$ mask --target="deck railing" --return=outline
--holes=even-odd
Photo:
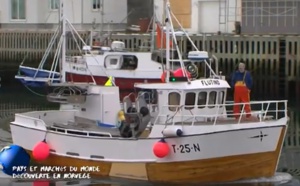
[[[73,63],[82,64],[86,64],[86,62],[84,58],[75,58],[71,56],[66,56],[66,62]]]
[[[253,101],[249,103],[227,103],[223,104],[205,105],[205,108],[196,109],[192,109],[195,105],[191,106],[181,105],[176,106],[172,105],[164,105],[155,121],[155,124],[164,124],[173,125],[187,122],[192,123],[189,125],[193,125],[200,119],[205,122],[209,122],[215,125],[220,121],[226,117],[228,118],[236,116],[231,109],[233,107],[236,105],[240,106],[241,111],[235,123],[240,124],[243,120],[247,113],[245,111],[245,105],[249,104],[251,108],[251,117],[256,116],[254,122],[262,122],[267,119],[272,119],[277,120],[288,116],[287,109],[287,100],[276,100],[272,101]],[[175,108],[174,111],[170,111],[169,108]],[[196,112],[200,113],[202,114],[193,114]],[[208,108],[212,106],[214,108]]]

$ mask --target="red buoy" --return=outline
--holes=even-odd
[[[48,144],[44,141],[40,141],[42,142],[39,142],[34,146],[32,154],[35,160],[39,161],[43,161],[43,160],[47,159],[50,153],[50,149]]]
[[[185,69],[181,68],[180,68],[174,71],[174,77],[185,77],[184,72]],[[187,77],[190,78],[191,78],[191,74],[187,71],[186,70]]]
[[[33,186],[49,186],[50,184],[51,183],[47,180],[36,180],[33,182]]]
[[[167,156],[169,154],[170,150],[169,146],[168,145],[165,141],[166,140],[162,139],[161,140],[155,143],[153,147],[153,152],[155,156],[159,158],[163,158]]]

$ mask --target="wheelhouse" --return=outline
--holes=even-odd
[[[138,66],[138,59],[135,55],[131,55],[127,54],[128,55],[122,54],[117,53],[115,54],[108,54],[104,59],[104,66],[106,69],[121,70],[119,69],[126,70],[135,70]]]
[[[195,118],[198,121],[207,121],[214,117],[217,113],[219,115],[224,113],[225,109],[223,105],[225,104],[227,89],[230,87],[226,81],[219,79],[204,79],[202,80],[197,80],[189,82],[177,82],[165,84],[164,83],[156,84],[137,84],[136,87],[140,89],[156,91],[155,97],[157,96],[155,104],[157,108],[157,114],[159,113],[156,123],[167,123],[178,122],[183,121],[188,122]]]

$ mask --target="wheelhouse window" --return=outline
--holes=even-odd
[[[26,18],[26,0],[11,0],[11,19],[14,20],[25,20]]]
[[[198,97],[198,101],[197,102],[198,108],[205,108],[206,104],[207,96],[207,92],[199,92]]]
[[[223,104],[224,103],[224,99],[225,93],[224,91],[220,91],[218,97],[218,104]]]
[[[58,10],[59,6],[59,0],[50,0],[50,9],[53,10]]]
[[[107,55],[104,60],[104,67],[108,69],[121,69],[122,63],[122,56],[118,55]]]
[[[139,96],[143,96],[143,97],[147,104],[156,104],[158,103],[158,99],[157,90],[153,89],[154,90],[144,89],[138,89],[137,92],[138,90],[138,94]]]
[[[117,65],[119,60],[115,58],[111,58],[113,59],[110,59],[110,65]]]
[[[135,70],[138,66],[138,58],[136,56],[132,55],[123,55],[123,63],[121,69],[128,70]]]
[[[217,93],[216,91],[211,91],[209,94],[208,104],[208,108],[214,108],[216,103]]]
[[[101,0],[93,0],[93,10],[99,10],[101,6]]]
[[[186,93],[185,100],[185,108],[186,110],[190,110],[194,109],[196,97],[196,93],[192,92],[188,92],[190,93]]]
[[[181,97],[179,93],[177,92],[171,92],[170,94],[169,92],[168,99],[169,110],[175,112],[180,104],[180,101]]]

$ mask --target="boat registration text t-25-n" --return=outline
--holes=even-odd
[[[197,143],[193,143],[195,144],[175,144],[171,145],[174,153],[187,153],[196,152],[200,152],[200,145]]]

